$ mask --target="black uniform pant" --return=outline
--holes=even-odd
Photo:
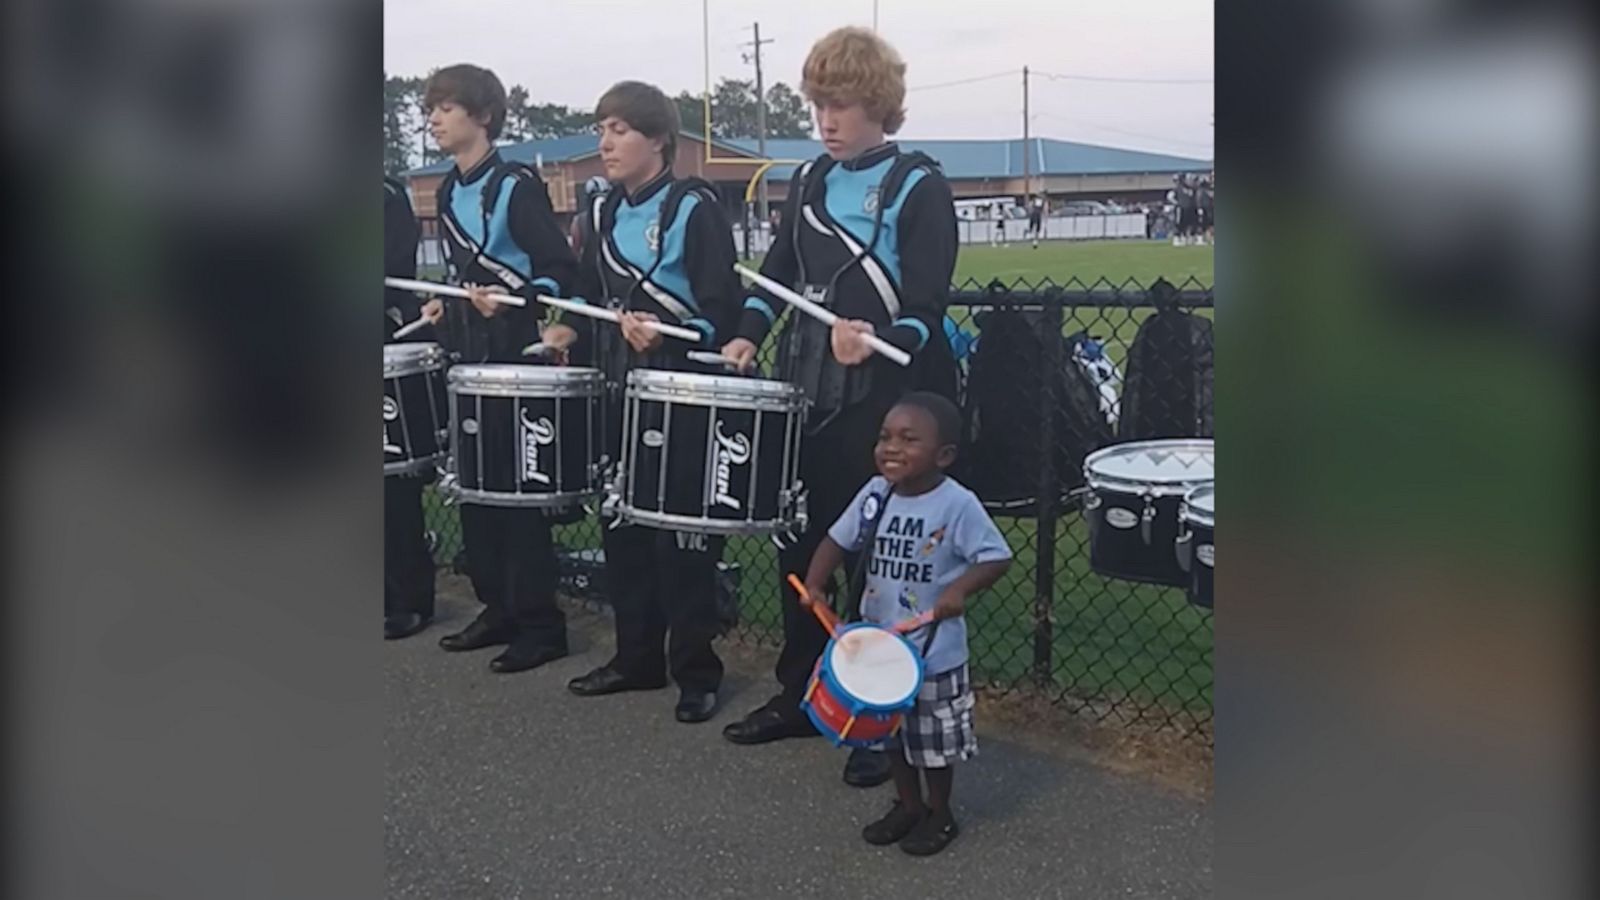
[[[617,651],[609,665],[630,679],[654,683],[668,673],[684,692],[707,692],[719,689],[724,667],[711,645],[718,632],[715,576],[725,539],[720,537],[628,525],[604,530],[608,598],[612,601],[616,623]]]
[[[427,543],[422,498],[425,481],[418,477],[389,476],[384,478],[384,615],[388,616],[414,612],[426,617],[433,616],[435,603],[434,564]]]
[[[812,556],[828,531],[863,486],[877,473],[873,453],[882,421],[897,396],[883,392],[846,409],[802,441],[801,456],[802,478],[807,490],[808,528],[799,540],[779,551],[781,598],[785,642],[775,669],[782,691],[765,705],[793,720],[804,720],[799,704],[816,663],[829,638],[813,613],[801,607],[796,593],[787,581],[790,572],[804,580]],[[856,617],[857,610],[844,610],[847,618]],[[842,585],[844,579],[836,576],[835,583]],[[849,558],[846,572],[855,563]]]
[[[479,618],[492,629],[509,633],[512,648],[528,650],[540,647],[567,648],[565,617],[554,600],[559,576],[550,524],[538,509],[462,504],[460,514],[468,573],[478,599],[486,606]]]

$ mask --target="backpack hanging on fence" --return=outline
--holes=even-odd
[[[1034,514],[1044,465],[1044,404],[1046,387],[1053,392],[1052,447],[1056,480],[1061,496],[1082,484],[1082,462],[1086,454],[1112,442],[1112,432],[1100,411],[1097,389],[1082,368],[1073,362],[1069,339],[1060,334],[1055,313],[1036,310],[994,310],[978,316],[979,336],[970,364],[964,408],[965,442],[956,466],[956,477],[979,496],[989,510],[1001,515],[1028,516]],[[1060,341],[1055,371],[1045,371],[1045,340]]]
[[[1121,400],[1119,438],[1124,441],[1159,438],[1208,437],[1214,436],[1213,390],[1213,325],[1210,320],[1178,309],[1176,288],[1164,280],[1158,280],[1149,291],[1159,310],[1140,326],[1126,358],[1126,376]]]

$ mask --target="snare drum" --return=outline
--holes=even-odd
[[[1214,484],[1206,484],[1193,489],[1185,498],[1180,509],[1181,532],[1175,546],[1180,566],[1189,573],[1188,596],[1191,603],[1208,608],[1213,608],[1214,549],[1215,508],[1214,503]]]
[[[799,495],[799,447],[805,408],[804,395],[797,386],[778,381],[636,368],[628,373],[623,411],[621,460],[612,488],[622,520],[660,528],[717,535],[768,534],[804,528],[805,518]]]
[[[571,506],[592,497],[600,490],[603,455],[601,400],[604,389],[603,375],[598,369],[506,364],[480,364],[454,366],[447,376],[453,449],[447,487],[462,502],[494,506],[556,508]]]
[[[860,623],[841,627],[820,656],[801,705],[811,722],[835,744],[856,747],[872,746],[892,736],[900,726],[904,714],[912,709],[924,677],[923,661],[904,637],[875,625]]]
[[[384,390],[384,476],[399,476],[431,471],[446,455],[449,433],[446,417],[447,403],[444,383],[445,353],[437,343],[413,342],[385,345],[383,364]]]
[[[1090,494],[1083,509],[1089,532],[1091,569],[1105,576],[1181,587],[1189,584],[1189,576],[1179,564],[1174,548],[1179,528],[1179,507],[1185,495],[1194,488],[1214,480],[1214,442],[1209,439],[1164,439],[1133,442],[1106,447],[1091,454],[1084,461],[1084,475]]]

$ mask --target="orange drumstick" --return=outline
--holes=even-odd
[[[909,632],[914,631],[932,622],[934,617],[932,611],[928,611],[910,619],[903,620],[893,626],[892,630],[900,634],[905,634]]]
[[[787,578],[792,587],[796,590],[797,594],[806,601],[805,605],[809,607],[830,637],[836,636],[836,620],[831,610],[827,609],[825,604],[815,602],[811,597],[803,582],[795,574],[790,573]]]

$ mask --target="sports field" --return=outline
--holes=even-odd
[[[1008,283],[1020,278],[1034,284],[1049,279],[1061,285],[1075,278],[1089,286],[1102,280],[1118,286],[1130,279],[1145,287],[1160,276],[1180,287],[1190,278],[1209,288],[1213,282],[1214,246],[1173,247],[1170,242],[1133,240],[1071,241],[1043,241],[1036,249],[1023,240],[1002,246],[962,245],[958,254],[954,283],[959,286],[969,280],[985,284],[996,277]]]
[[[1101,577],[1088,570],[1086,528],[1077,512],[1067,512],[1057,522],[1054,554],[1056,565],[1047,617],[1037,603],[1035,562],[1040,539],[1034,519],[997,519],[1017,558],[1011,570],[996,587],[970,604],[972,665],[977,676],[992,683],[1020,684],[1033,674],[1040,620],[1048,622],[1051,689],[1099,705],[1125,702],[1128,710],[1160,707],[1185,712],[1195,723],[1209,720],[1212,687],[1210,614],[1190,606],[1181,590],[1138,585]],[[1013,280],[1123,284],[1130,279],[1143,287],[1161,276],[1181,287],[1190,279],[1208,288],[1212,282],[1213,247],[1175,247],[1163,242],[1127,241],[1043,242],[1037,250],[1026,244],[962,247],[955,281]],[[770,642],[781,636],[776,553],[768,538],[732,538],[723,556],[726,562],[739,565],[742,634]],[[1067,330],[1084,329],[1107,340],[1107,352],[1119,365],[1145,311],[1082,309],[1070,313]],[[447,562],[460,544],[453,511],[430,502],[430,520],[441,535],[440,559]],[[559,544],[571,550],[599,547],[598,524],[593,519],[557,530]],[[951,309],[957,321],[966,322],[966,309]]]

